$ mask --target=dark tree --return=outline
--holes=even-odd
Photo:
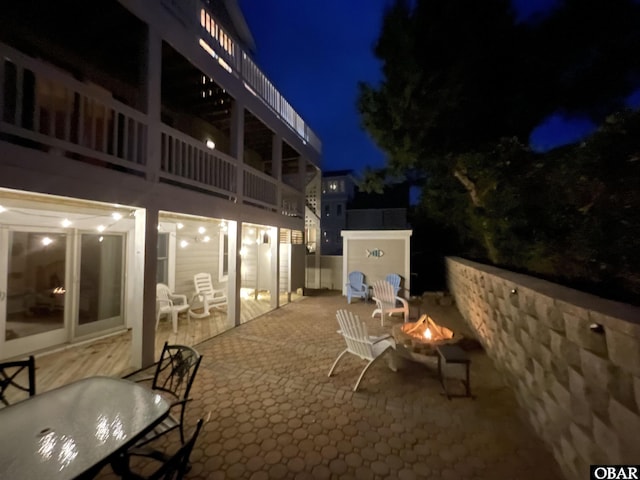
[[[637,141],[626,140],[622,149],[598,147],[624,135],[638,137],[621,126],[635,125],[636,120],[624,113],[612,128],[610,114],[623,108],[625,99],[640,83],[640,3],[633,0],[564,0],[545,16],[519,22],[509,0],[416,0],[412,3],[396,0],[386,13],[374,54],[382,61],[383,81],[378,85],[361,84],[358,104],[363,126],[388,155],[388,166],[381,172],[369,172],[365,185],[379,186],[384,175],[398,176],[409,170],[422,181],[420,213],[457,230],[460,244],[468,255],[553,276],[565,273],[574,278],[608,279],[623,271],[625,277],[633,276],[625,249],[638,244],[620,229],[638,228],[626,206],[611,201],[619,187],[634,210],[640,207],[625,184],[613,180],[616,174],[637,180]],[[604,125],[593,141],[543,154],[529,150],[528,135],[547,117],[556,112],[585,116]],[[622,207],[612,222],[604,219],[606,205]],[[602,256],[607,245],[616,245],[616,251]],[[614,175],[606,173],[608,165],[618,165]],[[597,230],[607,224],[606,232]]]

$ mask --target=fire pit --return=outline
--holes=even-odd
[[[408,353],[425,356],[432,356],[436,354],[436,347],[443,344],[457,343],[463,336],[455,336],[453,331],[442,326],[437,325],[428,315],[424,314],[415,323],[406,323],[394,326],[392,330],[392,334],[398,346],[403,347]]]

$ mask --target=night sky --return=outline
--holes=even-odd
[[[323,141],[323,171],[351,168],[359,172],[366,166],[381,167],[385,164],[384,155],[361,128],[356,106],[357,84],[360,80],[373,84],[381,79],[380,65],[371,52],[379,34],[384,8],[391,0],[238,0],[257,45],[256,61],[278,89]],[[533,132],[530,139],[532,147],[542,150],[579,139],[594,129],[594,125],[586,119],[568,119],[556,114]],[[533,15],[549,11],[559,0],[512,0],[520,21],[525,21]],[[629,101],[634,106],[640,105],[640,90]]]

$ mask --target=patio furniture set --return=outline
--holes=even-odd
[[[156,331],[162,316],[170,316],[172,323],[173,333],[177,333],[178,329],[178,319],[180,314],[186,313],[189,321],[192,318],[203,318],[208,317],[213,309],[226,309],[228,302],[227,294],[225,289],[214,289],[212,279],[210,273],[198,273],[194,275],[194,286],[195,290],[190,301],[187,301],[187,295],[173,293],[166,284],[158,283],[156,287]]]
[[[368,362],[361,372],[352,390],[356,392],[368,368],[386,353],[411,359],[415,357],[403,355],[394,337],[390,334],[379,336],[370,336],[365,322],[349,310],[341,309],[335,314],[340,328],[337,332],[342,335],[346,343],[346,349],[340,353],[330,368],[328,376],[331,376],[341,358],[348,352]],[[404,322],[409,322],[409,306],[407,300],[398,295],[401,279],[397,274],[387,275],[386,279],[374,282],[371,288],[372,296],[369,292],[370,288],[365,282],[363,272],[354,271],[349,274],[349,281],[346,285],[348,305],[353,298],[361,298],[366,302],[370,298],[375,301],[376,307],[371,316],[380,315],[382,327],[386,316],[402,312]],[[433,341],[431,350],[437,358],[437,375],[448,400],[455,396],[472,397],[470,384],[470,366],[471,360],[467,352],[458,345]],[[462,365],[465,374],[459,379],[464,388],[464,394],[452,393],[448,386],[446,368]],[[397,361],[390,360],[388,364],[392,370],[397,371]],[[415,325],[429,319],[427,315],[423,315]],[[428,338],[421,341],[430,342],[430,331]]]
[[[36,394],[34,357],[0,364],[0,397],[5,407],[0,410],[0,441],[4,445],[0,455],[0,478],[90,479],[95,477],[108,464],[119,477],[131,479],[183,478],[189,467],[189,458],[203,423],[201,418],[189,436],[186,431],[185,411],[192,385],[203,357],[192,347],[165,343],[153,376],[135,381],[119,378],[99,376],[86,378],[40,394]],[[129,461],[135,456],[145,456],[157,463],[157,469],[149,476],[142,476],[133,469]],[[180,445],[174,453],[157,450],[155,441],[174,430],[179,431]],[[13,390],[29,396],[25,399],[12,403],[7,392]]]

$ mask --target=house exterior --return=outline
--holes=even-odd
[[[321,141],[252,60],[253,40],[236,0],[110,0],[45,2],[26,0],[2,5],[0,17],[0,359],[20,356],[128,329],[132,330],[132,366],[143,367],[153,363],[156,317],[156,283],[164,283],[193,302],[193,274],[210,272],[215,288],[226,288],[229,300],[223,330],[240,324],[244,298],[267,298],[271,308],[278,308],[282,297],[305,286],[305,230],[317,223],[305,200],[306,187],[320,182]]]

